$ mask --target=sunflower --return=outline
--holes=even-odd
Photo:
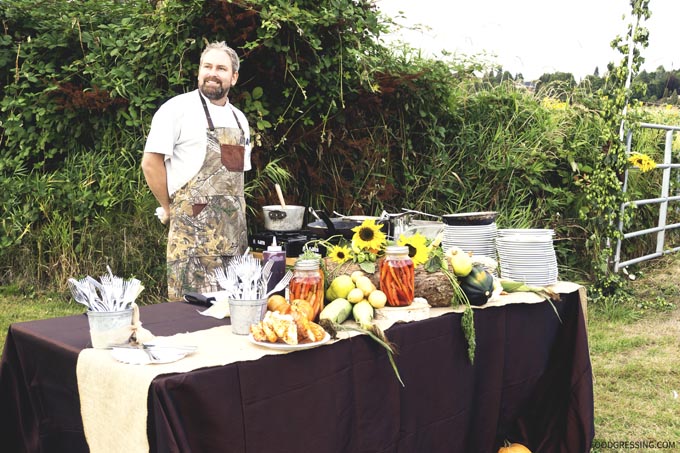
[[[351,259],[352,259],[351,250],[345,245],[334,245],[328,252],[328,256],[334,263],[342,264]]]
[[[386,241],[386,235],[381,230],[383,225],[375,225],[375,219],[366,219],[358,226],[351,229],[354,233],[351,243],[360,249],[373,250],[380,250],[384,245]]]
[[[398,240],[398,245],[407,246],[409,250],[409,255],[416,266],[427,262],[429,255],[430,248],[427,244],[427,238],[420,233],[416,233],[410,237],[400,236]]]
[[[641,172],[645,172],[656,168],[656,164],[653,159],[649,156],[645,154],[639,153],[632,153],[628,158],[629,163],[635,167],[639,168]]]

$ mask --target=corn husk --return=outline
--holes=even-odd
[[[553,302],[561,300],[559,294],[546,287],[528,285],[523,282],[514,281],[509,279],[503,278],[499,279],[504,292],[508,293],[519,292],[532,292],[542,297],[550,303],[558,318],[561,324],[562,321],[556,308]]]

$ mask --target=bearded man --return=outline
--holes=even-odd
[[[160,205],[156,213],[164,224],[170,222],[166,254],[169,301],[180,300],[188,292],[206,293],[219,290],[214,277],[215,268],[226,266],[230,257],[244,253],[247,246],[247,230],[245,217],[244,172],[251,169],[251,151],[249,126],[244,114],[228,102],[229,89],[238,81],[240,63],[236,52],[223,42],[215,42],[207,45],[201,55],[198,76],[198,89],[172,98],[163,104],[154,115],[146,143],[141,167],[148,185]]]

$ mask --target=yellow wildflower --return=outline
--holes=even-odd
[[[646,172],[652,170],[656,168],[656,164],[652,158],[645,154],[639,153],[632,153],[628,158],[629,163],[640,170],[642,172]]]
[[[547,97],[542,99],[541,104],[546,108],[552,110],[566,110],[568,106],[568,103],[559,100],[554,98]]]

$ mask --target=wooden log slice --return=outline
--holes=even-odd
[[[424,266],[418,266],[415,271],[415,296],[425,298],[431,307],[447,307],[451,305],[451,300],[453,296],[453,288],[447,276],[442,271],[434,272],[429,272],[422,267]]]

